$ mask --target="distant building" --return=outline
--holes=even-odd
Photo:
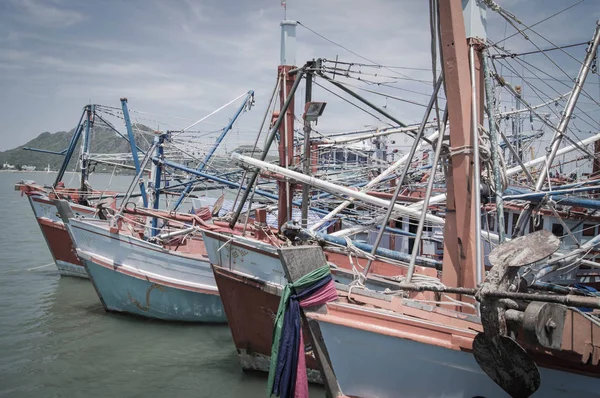
[[[32,166],[25,165],[21,166],[21,170],[26,171],[34,171],[36,170],[36,166]]]
[[[4,163],[2,168],[5,169],[10,170],[14,170],[15,168],[15,166],[7,163]]]

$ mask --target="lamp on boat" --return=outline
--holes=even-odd
[[[307,102],[305,106],[305,111],[303,117],[305,120],[310,122],[317,121],[320,116],[322,115],[326,105],[326,102]]]

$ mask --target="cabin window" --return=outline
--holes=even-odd
[[[396,229],[403,230],[403,223],[402,219],[399,219],[395,220],[395,226],[394,226]]]
[[[583,224],[582,235],[588,237],[592,237],[596,235],[595,230],[595,225],[593,224]]]
[[[509,234],[510,234],[510,231],[508,230],[509,216],[509,212],[505,211],[504,214],[504,228],[506,233]]]
[[[564,229],[561,223],[553,223],[552,226],[552,232],[555,236],[560,237],[564,236]]]

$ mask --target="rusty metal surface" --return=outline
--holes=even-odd
[[[543,230],[511,240],[496,247],[489,255],[489,260],[492,266],[520,267],[540,261],[548,257],[552,254],[557,251],[560,245],[560,240],[550,231],[546,230]]]
[[[523,348],[511,338],[504,336],[498,336],[490,337],[484,333],[479,333],[475,338],[473,342],[473,352],[476,360],[484,372],[495,382],[514,398],[526,398],[533,394],[539,387],[541,382],[540,374],[535,363]]]
[[[493,266],[481,287],[478,296],[480,303],[481,319],[484,331],[476,336],[473,346],[473,353],[478,363],[484,372],[501,387],[513,397],[528,397],[538,389],[540,384],[540,375],[535,362],[517,342],[508,336],[509,330],[506,314],[507,309],[506,302],[485,294],[492,292],[510,292],[511,288],[518,284],[517,274],[520,267],[539,261],[549,256],[558,249],[559,240],[547,231],[539,231],[502,244],[494,249],[490,254],[489,259]],[[545,322],[544,316],[536,318],[534,306],[527,316],[512,313],[517,311],[512,309],[509,318],[512,322],[523,322],[527,317],[528,336],[536,335],[537,323],[540,319]],[[544,315],[552,315],[551,310]]]
[[[540,302],[531,302],[524,311],[522,325],[524,333],[524,339],[530,344],[538,344],[546,348],[560,350],[562,345],[563,332],[566,318],[567,308],[562,305]]]

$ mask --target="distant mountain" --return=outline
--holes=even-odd
[[[22,149],[26,147],[59,152],[67,148],[74,133],[74,129],[68,132],[64,131],[53,133],[45,132],[23,145],[0,153],[0,167],[6,163],[13,165],[17,168],[24,166],[35,166],[37,170],[43,170],[49,165],[52,170],[59,169],[63,161],[63,156],[30,151]],[[90,153],[130,153],[130,148],[128,142],[106,126],[96,124],[90,135]],[[136,143],[142,149],[147,149],[152,138],[140,132],[134,132]],[[73,170],[79,157],[81,140],[69,164],[68,170]],[[136,124],[133,129],[151,133],[153,130],[141,124]],[[95,171],[100,171],[106,166],[98,165]]]

